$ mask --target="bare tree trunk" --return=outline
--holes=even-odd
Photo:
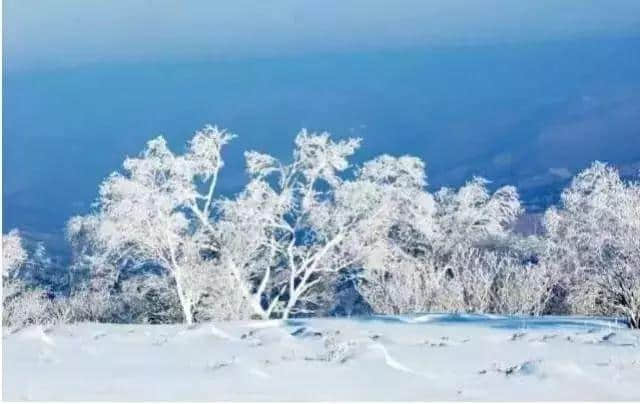
[[[284,310],[283,309],[282,319],[286,320],[289,318],[290,314],[291,311],[297,300],[298,299],[291,299],[291,296],[290,298]]]
[[[174,279],[176,283],[176,289],[181,307],[183,314],[185,322],[190,326],[193,322],[193,314],[191,308],[191,303],[185,294],[182,283],[180,269],[175,268],[174,271]]]

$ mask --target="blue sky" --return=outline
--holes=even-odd
[[[293,137],[301,127],[330,131],[339,137],[362,135],[365,143],[355,162],[383,153],[417,155],[425,160],[432,189],[444,185],[459,185],[474,174],[494,179],[494,186],[507,183],[518,185],[531,209],[538,209],[551,202],[568,177],[595,159],[610,161],[631,175],[640,168],[640,1],[454,1],[325,1],[321,2],[263,1],[28,1],[4,1],[3,232],[17,226],[36,238],[61,240],[61,229],[69,216],[88,212],[102,178],[119,168],[125,156],[137,154],[149,138],[163,133],[177,151],[196,129],[207,123],[222,125],[240,136],[228,148],[219,190],[230,196],[244,184],[242,152],[252,147],[285,158],[290,154]]]
[[[4,2],[5,65],[8,70],[35,69],[92,63],[170,61],[190,59],[264,57],[304,53],[343,51],[367,51],[422,46],[474,45],[496,43],[534,41],[637,34],[640,30],[640,2],[633,0],[538,0],[534,1],[502,0],[469,1],[463,0],[404,0],[392,2],[381,0],[268,1],[142,0],[117,1],[105,0],[8,0]]]

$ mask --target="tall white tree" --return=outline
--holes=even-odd
[[[331,294],[333,280],[339,271],[358,264],[365,257],[369,244],[367,239],[373,232],[364,228],[364,223],[371,219],[372,200],[358,181],[346,181],[340,174],[349,168],[348,159],[360,145],[360,139],[333,141],[327,133],[315,134],[303,130],[296,136],[292,163],[284,164],[271,156],[253,151],[246,153],[247,170],[251,178],[245,190],[236,199],[225,202],[220,227],[220,254],[225,265],[242,285],[241,289],[249,301],[255,314],[262,318],[277,317],[287,318],[292,315],[312,311]]]
[[[89,222],[96,235],[89,240],[98,244],[94,249],[106,251],[111,260],[126,256],[139,263],[160,266],[174,283],[185,321],[190,324],[194,318],[194,306],[205,292],[206,287],[217,274],[212,264],[203,259],[201,251],[209,241],[209,237],[214,231],[211,221],[214,204],[214,194],[219,172],[223,165],[221,154],[222,149],[234,136],[213,126],[207,126],[193,136],[185,155],[176,155],[170,151],[165,140],[161,137],[149,141],[146,148],[139,157],[125,159],[122,173],[114,173],[105,180],[100,187],[97,211],[87,217],[74,219],[71,223],[72,230],[82,228],[81,224]]]
[[[551,245],[549,253],[545,258],[547,263],[563,273],[574,312],[613,315],[621,315],[627,318],[633,327],[640,328],[640,184],[636,182],[623,182],[615,168],[600,162],[594,162],[591,166],[577,175],[561,197],[561,204],[558,208],[552,207],[545,213],[545,228]]]

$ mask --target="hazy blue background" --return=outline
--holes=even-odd
[[[3,232],[18,226],[32,238],[47,240],[54,250],[61,248],[62,227],[70,215],[86,213],[96,196],[99,182],[119,166],[126,155],[136,155],[150,138],[163,133],[176,151],[204,123],[218,124],[240,135],[226,151],[220,191],[231,195],[244,183],[242,151],[253,148],[287,158],[298,129],[327,130],[338,136],[361,135],[365,141],[357,162],[381,153],[418,155],[427,162],[430,186],[459,185],[473,175],[484,175],[498,184],[517,184],[530,210],[538,210],[553,202],[568,178],[596,158],[613,162],[628,176],[637,175],[640,165],[640,1],[569,0],[527,1],[306,1],[91,1],[81,0],[39,1],[5,0],[3,22]]]

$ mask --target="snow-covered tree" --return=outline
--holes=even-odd
[[[219,172],[223,165],[221,150],[234,136],[211,126],[207,126],[195,134],[185,154],[176,155],[170,151],[165,140],[161,137],[149,141],[146,148],[139,157],[126,159],[123,165],[123,172],[110,175],[100,187],[97,211],[86,217],[73,219],[70,225],[73,234],[82,229],[92,229],[93,234],[85,239],[94,244],[91,249],[112,261],[125,258],[140,266],[156,266],[162,268],[175,287],[184,320],[190,324],[194,318],[194,307],[209,288],[223,287],[233,294],[233,287],[214,281],[218,274],[213,263],[207,261],[202,252],[214,230],[211,223],[214,206],[214,194]]]
[[[21,238],[18,231],[14,229],[10,232],[2,236],[2,246],[3,260],[2,264],[3,268],[3,280],[10,278],[15,276],[18,268],[27,260],[27,253],[23,247]]]
[[[522,256],[509,248],[515,239],[510,228],[522,211],[516,189],[509,186],[500,188],[492,194],[486,188],[488,181],[477,177],[456,191],[445,188],[436,193],[434,198],[425,190],[424,165],[417,160],[413,173],[421,173],[418,181],[401,181],[393,187],[386,186],[380,192],[392,202],[394,215],[390,217],[378,248],[366,261],[358,289],[375,311],[385,313],[425,312],[434,310],[484,312],[503,310],[510,313],[542,314],[550,289],[548,272],[526,263]],[[388,170],[397,170],[397,164],[390,164],[389,157],[383,157],[370,166],[381,180],[378,184],[385,184]]]
[[[438,208],[437,218],[440,235],[441,246],[447,250],[461,243],[465,245],[484,245],[501,240],[510,234],[511,226],[523,211],[516,188],[512,186],[503,186],[491,194],[487,188],[489,181],[480,177],[475,177],[456,191],[449,188],[443,188],[435,194]]]
[[[435,194],[438,210],[436,217],[438,236],[434,244],[436,259],[436,267],[448,275],[444,278],[446,291],[439,296],[437,300],[444,296],[444,302],[434,302],[439,309],[478,312],[494,312],[502,310],[512,313],[540,314],[537,299],[544,300],[542,296],[533,296],[517,308],[510,296],[524,295],[520,289],[527,286],[514,281],[516,279],[524,280],[527,274],[535,273],[536,269],[530,269],[511,247],[515,238],[512,231],[512,226],[523,211],[516,188],[512,186],[504,186],[491,193],[487,187],[489,181],[479,177],[475,177],[456,191],[444,187]]]
[[[550,244],[549,253],[544,257],[547,264],[563,274],[571,305],[575,313],[590,314],[622,315],[627,318],[632,327],[640,328],[640,184],[636,182],[623,182],[615,168],[600,162],[594,162],[591,166],[576,176],[569,187],[562,193],[560,206],[550,208],[545,215],[545,227]]]
[[[497,250],[459,245],[455,248],[446,265],[447,273],[441,294],[436,297],[434,307],[440,311],[453,311],[510,314],[529,315],[541,315],[546,308],[555,279],[544,267],[525,261],[513,250]]]
[[[359,291],[375,312],[382,313],[422,312],[427,310],[435,286],[440,284],[433,267],[431,245],[436,234],[435,221],[436,207],[432,196],[426,190],[426,176],[424,164],[419,158],[409,156],[395,157],[384,155],[364,164],[359,172],[355,184],[369,195],[371,209],[377,210],[377,214],[369,217],[362,230],[370,235],[375,245],[364,261],[357,285]]]
[[[21,270],[29,257],[23,246],[22,238],[17,230],[12,231],[2,236],[3,263],[2,289],[3,305],[3,325],[16,328],[31,324],[45,322],[48,318],[49,302],[46,295],[40,288],[27,284],[22,278]]]
[[[365,224],[375,217],[371,196],[359,181],[347,181],[339,175],[349,167],[348,159],[360,145],[360,139],[333,141],[327,133],[315,134],[303,130],[296,136],[292,163],[284,164],[271,156],[253,151],[245,154],[250,181],[245,190],[235,199],[223,204],[218,251],[224,265],[242,285],[241,290],[249,301],[255,315],[261,318],[278,317],[287,318],[292,315],[313,312],[332,296],[334,279],[340,271],[358,264],[365,256],[371,243],[367,240],[373,233],[373,229],[366,229]]]

